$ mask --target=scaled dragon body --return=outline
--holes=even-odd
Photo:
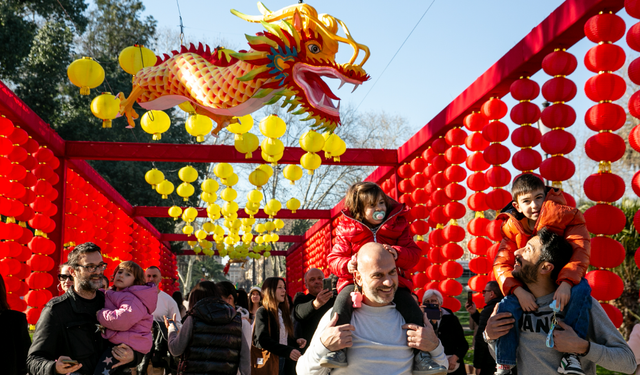
[[[284,97],[283,107],[296,114],[309,113],[305,120],[316,120],[312,127],[333,130],[340,123],[339,98],[333,94],[321,77],[327,77],[341,80],[341,84],[350,83],[357,87],[369,78],[362,66],[370,56],[367,46],[356,43],[343,22],[329,15],[324,14],[318,15],[314,8],[306,4],[297,4],[273,13],[258,2],[262,16],[247,16],[232,9],[232,13],[249,22],[261,22],[266,31],[247,37],[251,50],[238,53],[219,47],[211,51],[209,47],[191,45],[188,49],[183,46],[181,51],[173,51],[173,56],[158,57],[156,65],[141,69],[134,78],[132,91],[127,99],[120,92],[121,104],[120,114],[126,116],[130,127],[134,127],[134,120],[139,117],[132,107],[135,102],[146,109],[164,110],[189,100],[197,113],[211,117],[218,125],[212,133],[216,134],[232,121],[232,117],[250,114],[265,105],[272,104]],[[336,64],[335,57],[340,42],[349,44],[354,50],[351,60],[344,64]],[[354,64],[361,49],[366,53],[360,64]],[[342,25],[346,38],[337,35],[338,25]]]

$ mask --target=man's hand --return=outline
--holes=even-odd
[[[438,346],[440,341],[433,329],[425,312],[423,318],[426,323],[424,328],[415,324],[406,324],[401,327],[407,330],[408,347],[415,348],[425,352],[429,352],[435,350]]]
[[[469,300],[466,304],[465,302],[465,307],[468,313],[472,315],[476,313],[477,312],[477,308],[474,302],[470,301]]]
[[[299,348],[304,348],[307,342],[306,339],[302,338],[297,339],[296,341],[299,346]]]
[[[522,309],[525,311],[532,312],[537,310],[538,306],[536,302],[536,298],[529,292],[525,290],[521,287],[517,287],[514,291],[514,293],[518,299]]]
[[[449,357],[448,358],[449,366],[448,364],[448,369],[449,371],[453,371],[458,364],[458,356],[454,354]]]
[[[356,329],[350,324],[341,325],[336,327],[335,325],[338,320],[338,314],[336,313],[327,327],[323,332],[320,338],[321,343],[330,351],[337,351],[352,346],[352,332]]]
[[[316,310],[323,306],[325,304],[333,297],[333,293],[331,290],[327,289],[323,289],[316,297],[312,304]]]
[[[395,249],[389,245],[385,244],[383,244],[384,249],[386,250],[393,255],[395,261],[396,259],[397,261],[398,255],[397,250]]]
[[[176,315],[174,312],[172,319],[167,318],[166,315],[163,316],[165,325],[167,329],[169,329],[171,325],[172,321],[174,324],[176,319]]]
[[[515,319],[512,318],[512,314],[507,312],[501,313],[497,313],[498,304],[497,303],[491,316],[488,320],[485,330],[486,337],[491,340],[494,340],[507,334],[510,329],[514,327]]]
[[[119,366],[128,364],[134,360],[134,354],[132,349],[128,345],[124,344],[122,344],[113,347],[112,352],[114,356],[118,361],[118,363],[111,367],[114,368],[119,367]]]
[[[563,330],[554,329],[553,337],[554,339],[554,349],[562,353],[574,353],[581,354],[586,353],[589,348],[589,342],[579,337],[570,326],[561,321],[558,321],[558,326],[562,328]]]
[[[294,349],[290,354],[290,359],[294,361],[296,361],[300,358],[301,354],[297,349]]]
[[[348,267],[348,272],[350,273],[354,273],[357,269],[357,265],[354,259],[350,259],[347,265]]]
[[[563,281],[556,291],[554,295],[554,300],[556,301],[556,305],[562,312],[570,301],[571,291],[571,286],[567,281]]]
[[[61,356],[56,360],[55,365],[55,370],[57,374],[66,374],[74,372],[79,370],[82,366],[83,365],[79,363],[75,365],[71,364],[66,364],[62,361],[67,360],[71,360],[71,358],[67,356]]]

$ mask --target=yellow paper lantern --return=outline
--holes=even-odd
[[[270,217],[271,217],[275,214],[268,208],[270,207],[265,206],[263,210],[265,214],[269,216]]]
[[[216,204],[210,204],[207,208],[206,210],[208,215],[219,215],[221,210],[221,208]]]
[[[203,181],[201,185],[201,189],[205,192],[210,193],[215,193],[219,188],[219,183],[214,180],[210,178],[208,178]]]
[[[262,193],[258,190],[251,190],[247,195],[247,200],[250,202],[258,203],[261,202],[264,197]]]
[[[230,219],[230,220],[234,220],[238,218],[237,210],[236,212],[232,212],[226,215],[226,217]],[[234,203],[236,202],[231,202]]]
[[[197,179],[198,175],[198,173],[196,169],[189,165],[180,169],[178,175],[180,179],[184,182],[188,182],[189,183],[193,182]]]
[[[195,235],[198,240],[202,240],[206,239],[207,235],[207,232],[201,229],[197,231],[196,231]]]
[[[252,225],[255,223],[255,219],[247,218],[243,218],[242,221],[243,225],[248,227],[250,231]]]
[[[189,223],[195,220],[198,215],[198,212],[196,208],[192,207],[187,207],[184,211],[182,216],[184,221],[185,221]]]
[[[118,58],[119,63],[122,69],[129,74],[134,75],[143,68],[153,66],[156,64],[157,58],[153,51],[141,45],[135,44],[134,46],[130,46],[121,51]]]
[[[243,242],[247,244],[251,242],[253,238],[253,235],[250,233],[244,233],[242,237]]]
[[[194,194],[195,190],[193,186],[186,182],[182,182],[178,187],[176,191],[179,196],[183,198],[184,201],[188,201],[189,197]]]
[[[256,215],[258,211],[256,210],[251,210],[247,208],[244,209],[246,210],[244,210],[247,215],[249,215],[250,218],[253,218],[253,215]]]
[[[194,229],[194,227],[190,225],[187,225],[182,228],[182,230],[183,234],[190,235],[193,233]]]
[[[272,138],[278,138],[282,136],[286,131],[286,125],[284,121],[276,115],[269,115],[260,121],[259,126],[261,132],[265,137]]]
[[[271,255],[270,251],[266,251],[263,253],[263,257],[265,258],[269,258]]]
[[[104,81],[105,75],[104,69],[100,65],[98,62],[89,57],[83,57],[83,58],[76,60],[70,64],[67,70],[67,74],[69,79],[75,86],[80,87],[80,95],[90,95],[90,89],[97,87]]]
[[[165,112],[157,110],[150,110],[145,113],[142,117],[140,122],[143,130],[148,133],[153,135],[152,140],[161,140],[161,134],[169,130],[171,123],[169,116]]]
[[[208,221],[202,225],[202,229],[207,232],[210,233],[214,231],[215,227],[215,226],[212,222]]]
[[[165,178],[163,173],[157,169],[155,168],[154,168],[146,172],[145,177],[146,182],[151,185],[153,189],[156,189],[157,185],[161,183]]]
[[[267,204],[268,209],[275,214],[281,209],[281,204],[278,200],[274,199],[271,199]]]
[[[233,168],[230,164],[226,163],[219,163],[215,165],[214,169],[214,173],[217,177],[221,179],[225,179],[229,177],[234,174]]]
[[[222,210],[223,213],[227,214],[231,214],[237,212],[239,208],[237,203],[232,201],[231,202],[227,202],[223,205]]]
[[[263,223],[256,225],[255,229],[258,233],[262,233],[265,232],[266,228],[265,229],[265,224],[261,224]]]
[[[270,242],[274,242],[274,243],[279,241],[279,235],[274,233],[275,234],[271,234],[271,239],[272,241]]]
[[[182,213],[182,209],[178,206],[173,206],[169,208],[168,212],[170,216],[174,218],[174,220],[176,220],[180,217]]]
[[[232,122],[227,126],[227,130],[236,135],[237,139],[241,140],[245,137],[242,136],[249,131],[253,127],[254,121],[251,114],[239,117],[233,117],[233,120],[237,120],[239,122]]]
[[[246,205],[247,208],[251,210],[255,210],[259,209],[261,203],[257,202],[248,201]]]
[[[223,190],[222,191],[220,194],[221,199],[222,199],[228,202],[235,200],[237,196],[237,192],[232,188],[228,187]]]
[[[105,92],[100,95],[96,97],[92,100],[90,108],[95,117],[103,120],[102,125],[103,128],[112,128],[112,120],[116,118],[120,109],[120,99],[116,97],[109,92]]]
[[[265,225],[265,229],[269,232],[273,232],[271,231],[275,230],[275,224],[273,222],[269,221],[268,221],[263,225]]]
[[[196,115],[190,115],[185,123],[185,127],[187,132],[191,135],[195,137],[197,142],[204,142],[204,137],[212,131],[213,127],[213,121],[208,117],[204,115],[194,114]]]
[[[272,165],[276,166],[278,161],[283,158],[283,153],[273,156],[269,155],[264,152],[262,152],[261,155],[264,161],[271,163]]]
[[[200,196],[202,200],[203,201],[207,203],[214,203],[217,199],[217,195],[214,193],[212,193],[202,192]]]
[[[264,242],[270,242],[272,241],[271,236],[270,234],[266,234],[262,236]]]
[[[273,221],[276,231],[278,231],[284,227],[284,223],[281,219],[277,219]]]
[[[284,153],[284,146],[283,142],[278,139],[272,138],[265,138],[261,143],[261,148],[264,153],[270,156],[275,156]]]
[[[313,175],[314,171],[321,165],[321,157],[316,154],[311,152],[307,152],[301,157],[300,164],[307,170],[309,175]]]
[[[295,181],[299,180],[302,176],[303,173],[302,168],[301,169],[298,165],[292,164],[291,165],[287,165],[283,170],[283,174],[286,179],[290,180],[290,184],[293,185],[295,184]]]
[[[256,236],[254,239],[254,241],[258,244],[262,244],[264,241],[263,236]]]
[[[346,144],[343,140],[338,137],[336,141],[336,145],[331,154],[332,157],[335,162],[340,162],[340,156],[344,154],[346,151]]]
[[[249,174],[249,182],[257,188],[259,189],[268,182],[268,176],[263,170],[259,169],[255,169],[254,171]]]
[[[290,198],[286,203],[286,207],[294,213],[296,212],[296,211],[300,206],[300,202],[299,200],[295,198]]]
[[[198,244],[198,241],[187,241],[188,245],[192,247]]]
[[[259,146],[259,140],[257,136],[251,133],[247,133],[243,135],[236,135],[234,142],[234,146],[237,151],[241,153],[245,154],[245,158],[248,159],[252,158],[252,153],[256,151]]]
[[[174,190],[174,184],[169,181],[165,179],[156,186],[156,191],[160,194],[162,195],[162,199],[167,199],[168,195],[170,195]]]
[[[322,135],[312,130],[305,133],[300,137],[299,142],[302,149],[308,152],[317,152],[321,151],[324,147],[325,141]]]
[[[273,176],[274,172],[273,168],[268,164],[261,164],[256,168],[265,172],[268,176],[268,178],[271,178]]]
[[[238,182],[238,178],[237,174],[233,173],[232,175],[227,178],[221,179],[221,182],[225,185],[229,187],[236,185]]]

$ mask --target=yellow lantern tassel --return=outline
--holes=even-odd
[[[90,89],[88,87],[84,86],[85,87],[81,87],[80,91],[80,95],[84,95],[85,96],[90,95]]]
[[[184,197],[183,199],[184,201],[188,201],[188,197]]]
[[[290,185],[295,185],[295,181],[293,180],[291,180],[290,183]]]
[[[334,162],[340,162],[340,157],[335,157],[333,158]]]
[[[174,217],[174,221],[177,221],[178,219],[178,217]]]
[[[331,156],[332,155],[328,152],[325,152],[324,155],[325,159],[329,159]]]
[[[314,171],[312,170],[307,170],[309,175],[313,175],[314,173]]]
[[[200,135],[196,137],[197,142],[204,142],[204,136],[202,135]]]
[[[291,211],[293,215],[294,214],[296,213],[296,210],[293,210]]]
[[[248,159],[252,158],[252,154],[253,153],[249,152],[245,154],[245,158]]]
[[[162,197],[162,199],[167,199],[168,197],[168,196],[163,194]]]
[[[112,121],[110,120],[103,120],[103,122],[102,127],[105,128],[111,128],[112,126]]]
[[[161,138],[161,134],[159,133],[155,133],[152,138],[154,140],[160,140]]]
[[[242,133],[240,133],[236,134],[236,136],[238,141],[242,141],[243,140],[243,136]]]

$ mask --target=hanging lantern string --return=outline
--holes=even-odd
[[[183,39],[184,41],[184,27],[180,9],[179,2],[180,1],[176,0],[176,2],[179,14],[180,25],[180,44],[182,45],[184,44]]]
[[[59,0],[56,0],[59,5],[63,10],[66,16],[76,29],[76,30],[80,30],[79,29],[75,23],[71,18],[68,13],[64,7],[60,2]]]
[[[386,66],[380,74],[377,79],[365,95],[360,103],[356,108],[356,112],[360,106],[364,101],[376,85],[387,69],[395,58],[406,42],[415,30],[430,9],[435,2],[435,0],[433,0],[429,6],[425,11],[421,17],[417,22],[393,56]]]

